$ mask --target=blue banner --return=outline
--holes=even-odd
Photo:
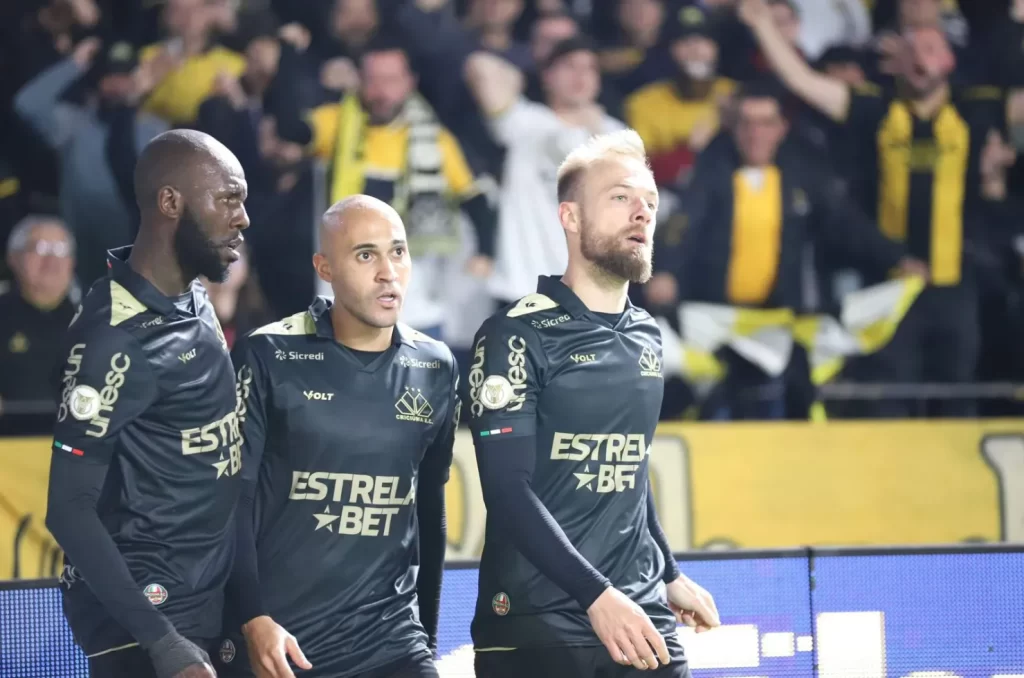
[[[925,552],[879,552],[806,551],[771,554],[718,553],[680,561],[681,569],[715,595],[724,627],[700,636],[681,630],[695,678],[939,678],[1024,678],[1024,553],[1001,549],[963,550],[950,549]],[[28,582],[11,582],[20,588],[0,588],[0,678],[74,678],[88,676],[85,659],[75,645],[60,611],[60,592],[55,586],[34,587]],[[476,601],[477,569],[467,568],[446,571],[439,633],[440,673],[443,678],[472,678],[473,657],[469,629]]]

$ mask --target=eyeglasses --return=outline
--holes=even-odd
[[[53,256],[59,258],[66,258],[72,256],[72,248],[67,241],[59,240],[38,240],[26,247],[26,251],[35,253],[40,256]]]

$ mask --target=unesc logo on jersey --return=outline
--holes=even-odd
[[[409,421],[431,425],[432,421],[433,408],[420,389],[406,387],[404,392],[395,405],[398,412],[396,419],[403,421]]]
[[[663,378],[661,362],[653,350],[648,347],[644,347],[639,360],[640,372],[641,376],[659,378]]]

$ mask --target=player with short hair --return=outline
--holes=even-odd
[[[249,222],[244,205],[247,187],[240,163],[225,146],[199,131],[175,130],[156,136],[141,152],[133,177],[142,220],[135,244],[109,253],[109,276],[94,283],[69,328],[51,463],[46,524],[66,554],[62,577],[65,613],[77,642],[89,658],[91,675],[115,678],[195,678],[214,675],[205,647],[214,646],[220,632],[224,588],[234,555],[233,514],[238,497],[241,444],[235,409],[234,373],[224,337],[199,275],[218,281],[225,279]]]
[[[229,591],[228,632],[220,653],[222,676],[293,677],[287,657],[304,670],[301,676],[385,678],[437,677],[433,662],[445,548],[444,494],[460,412],[457,365],[448,347],[398,322],[411,270],[404,226],[394,208],[370,196],[355,195],[335,204],[322,218],[319,252],[313,262],[318,276],[333,287],[334,301],[318,297],[308,310],[252,332],[234,348],[244,445],[243,496],[239,512],[238,555]],[[238,652],[243,641],[249,652]]]
[[[477,607],[472,627],[478,678],[537,676],[626,676],[639,669],[682,678],[690,674],[676,632],[677,619],[701,631],[720,624],[712,596],[679,572],[656,515],[648,477],[648,460],[663,397],[660,331],[648,313],[628,302],[628,285],[649,280],[658,193],[638,134],[628,130],[593,138],[566,157],[558,172],[559,217],[568,242],[569,264],[563,277],[540,277],[537,291],[490,317],[477,333],[469,378],[471,422],[487,516]]]

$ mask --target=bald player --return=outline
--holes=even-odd
[[[218,322],[198,275],[223,281],[249,223],[245,209],[246,183],[239,161],[223,146],[208,135],[183,130],[167,132],[153,139],[141,153],[134,175],[142,223],[134,245],[109,252],[109,276],[93,284],[68,330],[52,456],[46,524],[65,553],[62,582],[65,613],[79,645],[89,657],[90,675],[117,678],[191,678],[215,675],[205,648],[217,646],[224,594],[233,555],[233,512],[239,495],[241,452],[232,363]]]
[[[301,676],[389,678],[438,676],[433,664],[445,543],[444,494],[460,410],[456,363],[448,347],[398,322],[411,271],[405,229],[397,213],[387,204],[367,196],[351,196],[331,207],[322,219],[320,252],[312,258],[316,272],[333,290],[334,300],[316,298],[308,310],[259,329],[238,342],[234,350],[243,436],[243,496],[239,511],[238,550],[218,671],[223,676],[292,677],[289,659],[304,670]]]

